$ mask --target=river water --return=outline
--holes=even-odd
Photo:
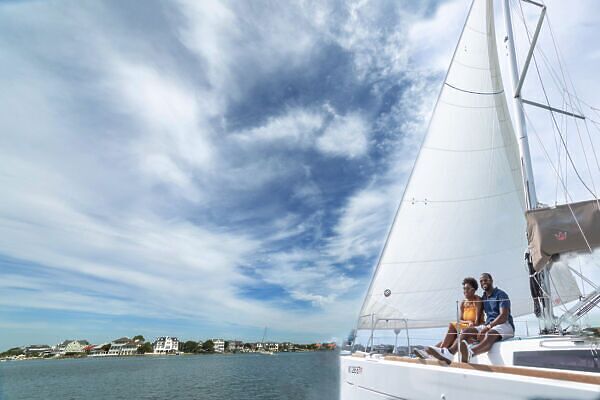
[[[338,400],[339,394],[338,352],[306,352],[302,353],[279,353],[272,356],[255,354],[179,356],[160,357],[98,358],[13,361],[0,363],[0,400],[75,399],[190,399],[223,400],[243,399]]]

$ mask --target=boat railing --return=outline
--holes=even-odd
[[[436,343],[443,339],[444,334],[440,335],[440,329],[446,328],[451,321],[447,319],[414,319],[403,317],[381,317],[374,313],[359,316],[359,330],[368,331],[368,337],[365,346],[355,340],[350,345],[352,350],[364,350],[371,353],[386,352],[391,349],[394,354],[398,351],[398,340],[400,333],[404,333],[401,337],[405,340],[407,353],[410,355],[414,346],[421,346],[423,342]],[[515,336],[520,337],[529,337],[533,334],[537,335],[543,328],[540,324],[540,320],[529,318],[512,318],[515,326]],[[460,306],[463,300],[456,300],[456,321],[460,321]],[[394,331],[395,337],[393,347],[379,339],[389,340],[391,338],[390,331]],[[426,336],[422,332],[426,329],[437,329],[436,335]],[[510,298],[512,302],[525,300],[531,303],[532,297],[522,299]],[[500,302],[507,300],[487,299],[480,302]],[[549,297],[539,297],[532,300],[543,301],[549,301]],[[538,332],[532,332],[532,325],[537,323]],[[462,330],[460,324],[456,324],[458,336]],[[557,330],[558,336],[565,333]]]

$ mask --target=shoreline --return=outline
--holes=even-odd
[[[124,359],[146,357],[178,357],[201,356],[212,356],[216,355],[221,356],[248,355],[264,355],[259,352],[231,352],[223,353],[219,352],[193,353],[181,353],[149,353],[126,355],[87,355],[87,354],[63,356],[43,357],[21,357],[17,356],[8,358],[1,358],[0,363],[11,362],[40,360],[58,360],[89,359]],[[283,354],[303,353],[332,352],[336,352],[336,350],[306,350],[293,351],[287,351],[277,352],[272,355]]]

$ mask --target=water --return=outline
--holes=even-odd
[[[338,354],[334,352],[308,352],[304,353],[281,353],[271,356],[254,354],[113,358],[99,358],[15,361],[0,363],[0,399],[5,400],[25,399],[29,400],[48,399],[72,400],[77,399],[183,399],[224,400],[243,399],[338,400],[339,394]]]

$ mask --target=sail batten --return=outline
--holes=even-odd
[[[527,268],[523,259],[526,248],[525,202],[520,169],[518,148],[504,94],[497,53],[491,0],[475,0],[472,5],[423,142],[360,314],[358,328],[432,327],[445,325],[456,318],[457,302],[462,299],[461,282],[467,276],[478,278],[482,272],[491,272],[497,285],[511,295],[513,316],[531,313]]]

